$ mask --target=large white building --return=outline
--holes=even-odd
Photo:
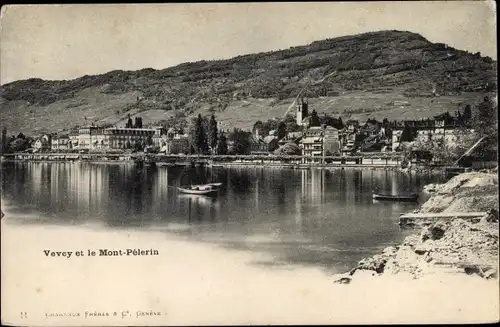
[[[53,151],[70,149],[71,143],[68,135],[62,135],[58,136],[53,136],[51,140],[51,150]]]
[[[115,127],[109,128],[105,128],[94,126],[89,126],[85,127],[79,128],[77,133],[71,133],[69,136],[69,141],[71,145],[71,148],[78,149],[98,150],[121,149],[131,149],[138,143],[143,146],[150,145],[155,145],[160,146],[159,141],[161,135],[165,133],[165,129],[163,127],[151,128],[119,128]],[[153,143],[156,140],[158,144]]]
[[[79,128],[78,133],[76,145],[74,148],[83,149],[103,149],[107,148],[107,144],[104,143],[105,136],[104,135],[104,128],[95,126],[89,126],[85,127]]]
[[[443,140],[445,145],[453,146],[459,139],[460,135],[463,135],[464,130],[468,133],[474,133],[474,129],[461,127],[454,123],[446,123],[445,120],[440,120],[426,119],[428,120],[405,121],[403,125],[394,127],[392,131],[392,151],[394,152],[398,150],[400,145],[402,142],[401,138],[404,130],[404,124],[406,124],[416,131],[416,135],[415,140],[429,141],[430,140]]]
[[[322,127],[309,127],[304,133],[303,137],[299,144],[303,156],[318,157],[323,156],[323,140],[324,132]]]

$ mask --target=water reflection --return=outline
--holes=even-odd
[[[181,233],[193,241],[214,243],[234,249],[240,248],[271,253],[276,261],[342,267],[346,267],[369,253],[399,240],[404,236],[396,224],[399,213],[414,209],[419,204],[390,202],[373,203],[372,193],[418,193],[425,183],[439,181],[439,176],[427,176],[380,170],[290,170],[255,168],[250,169],[238,168],[231,169],[194,167],[170,167],[138,166],[127,164],[48,163],[4,162],[2,166],[2,208],[8,202],[8,212],[31,217],[34,212],[41,218],[33,223],[52,223],[81,224],[98,221],[105,228],[139,227],[145,229],[153,229],[170,224],[184,224],[190,228]],[[190,183],[204,183],[218,180],[224,184],[218,197],[179,194],[176,187]],[[19,219],[25,223],[29,219]]]
[[[177,198],[178,200],[179,207],[182,210],[187,211],[187,217],[189,222],[196,221],[209,221],[213,222],[216,219],[219,206],[216,198],[211,196],[183,194],[179,194]]]

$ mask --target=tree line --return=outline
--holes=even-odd
[[[191,125],[190,138],[190,153],[199,154],[217,154],[224,155],[228,153],[227,139],[225,135],[222,131],[219,134],[218,124],[213,113],[210,118],[198,114],[198,116],[194,118]]]
[[[190,153],[199,154],[212,154],[216,155],[237,154],[250,154],[251,150],[251,139],[252,133],[250,132],[235,128],[226,135],[223,131],[219,131],[217,122],[213,113],[209,118],[200,114],[192,120],[190,133]]]

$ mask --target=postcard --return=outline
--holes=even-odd
[[[0,83],[1,177],[1,325],[30,326],[106,326],[481,323],[499,321],[498,254],[498,119],[496,29],[496,4],[492,1],[423,1],[415,2],[358,2],[98,4],[5,5],[1,11]]]

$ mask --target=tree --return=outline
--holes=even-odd
[[[208,151],[208,146],[206,137],[203,125],[203,119],[200,113],[194,120],[193,124],[192,135],[192,145],[194,149],[194,152],[200,154],[204,154]]]
[[[133,128],[133,125],[132,120],[130,116],[130,113],[128,116],[128,119],[125,127],[128,128]]]
[[[249,137],[250,137],[249,133],[235,128],[231,134],[230,135],[230,139],[233,143],[233,152],[236,154],[249,154],[250,152],[250,141]]]
[[[23,151],[27,149],[27,144],[26,139],[22,138],[17,138],[10,142],[9,147],[10,151],[15,152],[19,152]]]
[[[5,153],[9,153],[12,152],[11,145],[10,147],[11,143],[17,138],[13,135],[9,135],[11,136],[6,137],[5,145],[5,149],[4,151]]]
[[[344,125],[341,117],[339,117],[338,120],[338,129],[343,129],[345,125]]]
[[[216,153],[219,155],[226,155],[228,151],[227,140],[225,134],[222,132],[219,137],[218,140],[217,145],[217,149]]]
[[[497,115],[498,115],[496,106],[490,101],[489,97],[485,96],[483,100],[484,101],[477,106],[477,112],[474,118],[473,126],[475,130],[479,133],[479,136],[490,136],[494,137],[498,134]]]
[[[268,144],[268,150],[269,152],[273,152],[278,149],[279,146],[278,139],[272,139]]]
[[[414,140],[415,138],[415,134],[413,128],[410,126],[405,122],[401,137],[401,142],[410,142]]]
[[[259,134],[264,137],[264,136],[269,135],[270,130],[276,130],[278,126],[278,122],[277,121],[273,119],[269,119],[268,121],[264,122],[259,121],[255,123],[253,127],[252,131],[254,134],[257,128],[259,130]]]
[[[302,131],[302,126],[298,125],[295,117],[289,114],[287,114],[284,120],[284,122],[286,126],[286,131],[289,132],[297,132]]]
[[[258,131],[259,129],[259,133],[263,132],[261,130],[263,123],[263,122],[259,120],[260,121],[258,121],[253,125],[252,132],[253,133],[255,134],[257,129]]]
[[[135,123],[133,127],[136,128],[142,128],[143,126],[142,118],[140,117],[135,117]]]
[[[139,140],[136,140],[134,144],[133,149],[136,151],[142,151],[144,148],[144,142]]]
[[[343,123],[341,118],[335,118],[327,114],[322,115],[324,116],[319,117],[320,124],[325,124],[323,125],[331,126],[339,130],[343,128]]]
[[[310,126],[320,126],[320,121],[316,111],[314,110],[313,110],[310,117]]]
[[[382,122],[382,126],[384,127],[384,137],[388,139],[391,139],[392,137],[392,129],[391,124],[387,118],[384,118]]]
[[[207,136],[208,140],[208,144],[213,152],[215,151],[217,145],[218,133],[217,122],[213,113],[208,124]]]
[[[301,150],[295,143],[289,142],[291,143],[287,143],[275,150],[274,153],[277,155],[301,155]]]
[[[470,105],[466,105],[464,109],[464,113],[462,117],[463,117],[464,122],[469,123],[472,117],[472,112],[471,107]]]
[[[280,140],[286,136],[287,131],[285,122],[281,121],[278,125],[277,130],[277,134],[278,140]]]

